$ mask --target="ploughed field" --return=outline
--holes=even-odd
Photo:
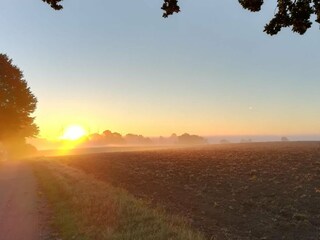
[[[108,153],[89,155],[59,157],[63,163],[83,170],[99,179],[125,189],[137,197],[147,200],[151,205],[163,207],[166,211],[183,216],[190,222],[192,226],[205,234],[208,239],[320,239],[320,143],[314,142],[299,143],[294,141],[287,143],[260,143],[216,145],[201,147],[181,149],[136,152]]]

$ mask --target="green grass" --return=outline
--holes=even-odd
[[[142,201],[135,198],[127,192],[97,180],[79,171],[66,166],[51,162],[36,162],[34,165],[34,170],[40,184],[41,190],[47,198],[53,211],[53,224],[60,234],[60,238],[67,240],[74,239],[87,240],[94,239],[101,240],[105,239],[116,240],[179,240],[203,240],[204,238],[201,234],[192,230],[188,224],[182,219],[178,217],[169,215],[158,209],[151,209]]]
[[[41,167],[36,163],[37,166],[33,165],[35,175],[38,180],[41,190],[45,195],[50,205],[54,214],[52,223],[55,228],[58,229],[60,234],[63,239],[71,239],[75,236],[77,236],[77,239],[86,240],[87,238],[78,234],[79,232],[78,226],[76,224],[76,220],[71,210],[70,201],[71,196],[62,188],[60,188],[58,180],[54,177],[48,169]]]

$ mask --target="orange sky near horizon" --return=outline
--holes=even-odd
[[[299,121],[298,115],[293,124],[288,118],[287,121],[281,122],[272,116],[269,118],[262,116],[256,116],[260,113],[254,113],[254,110],[248,108],[242,115],[239,114],[237,119],[233,116],[214,117],[202,116],[200,118],[190,115],[190,117],[182,116],[173,116],[161,119],[157,117],[151,118],[136,117],[135,115],[116,117],[115,115],[111,116],[94,115],[93,113],[86,113],[71,116],[64,114],[58,115],[57,112],[48,113],[42,116],[40,112],[35,120],[40,128],[40,132],[39,137],[54,141],[59,140],[69,126],[76,125],[80,126],[85,129],[88,134],[97,133],[101,133],[105,130],[109,130],[113,132],[117,132],[123,135],[130,133],[152,137],[165,136],[169,136],[173,133],[180,135],[184,133],[196,134],[204,136],[235,135],[284,135],[317,134],[318,121],[312,119],[306,123],[305,119]],[[53,115],[51,119],[49,115]],[[254,118],[252,115],[256,115]]]
[[[263,33],[263,28],[273,14],[275,6],[273,1],[266,1],[263,10],[257,14],[244,11],[237,1],[221,1],[203,0],[202,5],[194,1],[182,1],[183,12],[166,19],[161,18],[160,4],[155,1],[128,1],[125,8],[123,1],[100,1],[98,6],[94,4],[81,4],[77,1],[65,1],[63,11],[53,11],[45,4],[34,1],[11,0],[3,2],[0,26],[2,35],[7,37],[0,38],[0,53],[6,53],[23,72],[28,85],[39,101],[35,115],[40,130],[39,138],[58,140],[69,125],[81,125],[89,134],[109,130],[124,135],[130,133],[153,137],[187,133],[204,136],[229,135],[320,135],[320,83],[318,74],[320,54],[318,50],[320,38],[319,29],[314,25],[303,37],[286,28],[274,37]],[[121,9],[121,11],[111,11],[106,14],[105,9]]]

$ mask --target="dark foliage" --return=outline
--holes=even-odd
[[[287,27],[291,27],[293,32],[296,32],[300,34],[303,34],[311,27],[312,23],[310,20],[312,15],[316,15],[316,22],[320,23],[320,0],[277,0],[277,6],[274,17],[265,27],[263,31],[270,35],[274,35],[278,33],[282,28]],[[175,13],[180,13],[180,8],[178,4],[178,0],[164,0],[164,3],[161,8],[164,12],[162,16],[166,18]],[[241,5],[246,9],[250,11],[255,12],[260,11],[262,6],[265,2],[262,0],[238,0]],[[50,4],[53,9],[58,10],[62,9],[62,5],[60,3],[64,0],[41,0],[49,4]]]
[[[178,1],[176,0],[164,0],[164,3],[161,9],[164,10],[163,17],[166,18],[170,15],[172,15],[174,13],[179,13],[180,11],[180,7],[178,5]]]
[[[303,34],[311,27],[312,23],[310,20],[311,17],[314,13],[316,16],[316,22],[320,23],[320,0],[278,0],[276,12],[274,18],[266,25],[264,30],[267,34],[274,35],[278,33],[283,27],[291,27],[293,32],[296,32],[300,34]],[[259,11],[263,4],[263,0],[239,0],[240,4],[246,9],[253,11]]]
[[[206,144],[207,144],[207,140],[204,138],[200,136],[195,135],[191,135],[187,133],[184,134],[178,137],[178,144],[189,145]]]
[[[48,3],[53,9],[57,10],[61,10],[63,8],[61,4],[59,3],[63,1],[61,0],[41,0],[44,2]]]
[[[239,0],[239,2],[244,8],[249,10],[253,12],[260,11],[261,9],[262,4],[263,6],[263,0]]]
[[[31,116],[36,108],[37,100],[30,90],[21,70],[16,66],[12,64],[12,60],[6,55],[0,53],[0,143],[8,144],[24,142],[24,138],[34,136],[38,133],[38,129],[34,122],[34,117]]]

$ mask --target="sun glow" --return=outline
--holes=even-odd
[[[60,138],[63,140],[75,141],[78,140],[83,137],[87,134],[86,130],[82,127],[78,125],[73,125],[68,127],[67,127],[64,132],[63,136]]]

